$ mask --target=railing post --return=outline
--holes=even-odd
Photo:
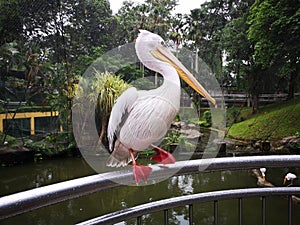
[[[218,225],[218,201],[214,201],[214,225]]]
[[[189,206],[189,224],[192,225],[193,223],[193,206],[191,203]]]
[[[4,128],[3,130],[3,117],[1,113],[0,116],[0,132],[3,132]]]
[[[35,135],[35,119],[32,115],[32,117],[30,117],[30,135]]]
[[[264,196],[262,196],[262,225],[266,225],[266,197]]]
[[[288,198],[288,225],[292,225],[292,196],[289,195]]]
[[[237,224],[242,225],[242,198],[239,198],[238,201],[238,213],[239,219],[238,217],[239,223]]]
[[[137,225],[142,225],[142,217],[140,216],[138,217],[137,218]]]
[[[164,212],[164,224],[167,225],[168,225],[168,209],[165,209]]]

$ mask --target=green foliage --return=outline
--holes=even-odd
[[[176,130],[170,130],[167,135],[163,138],[164,142],[165,145],[176,144],[178,144],[182,138],[183,136],[184,135],[180,134],[180,132]]]
[[[117,71],[116,75],[118,76],[128,83],[134,82],[135,81],[143,76],[143,72],[139,69],[136,68],[136,65],[131,65],[123,67],[121,69]]]
[[[275,75],[280,76],[281,80],[285,79],[288,80],[289,84],[288,88],[289,98],[294,97],[295,86],[296,80],[299,79],[300,69],[299,65],[300,45],[299,38],[300,40],[300,31],[299,26],[300,18],[300,14],[299,10],[300,6],[300,2],[296,0],[287,1],[283,0],[266,0],[262,1],[256,1],[250,9],[250,15],[248,18],[248,22],[250,26],[248,30],[248,37],[254,44],[254,53],[255,63],[263,68],[274,69]]]
[[[172,19],[171,12],[176,6],[176,0],[148,0],[141,4],[136,4],[130,1],[124,1],[123,5],[117,14],[116,17],[118,24],[120,24],[119,31],[120,39],[121,43],[125,43],[132,42],[137,36],[137,29],[145,29],[156,33],[160,35],[165,39],[167,38],[169,29],[170,29]]]
[[[109,115],[116,100],[126,89],[130,87],[130,86],[119,77],[111,73],[105,72],[107,73],[100,73],[97,71],[95,71],[95,77],[93,83],[92,89],[92,93],[89,96],[91,102],[96,104],[99,111],[102,115]]]
[[[74,72],[75,70],[77,74],[81,75],[85,74],[84,73],[87,69],[95,60],[103,55],[105,51],[105,47],[103,46],[99,47],[99,46],[95,47],[92,47],[91,52],[90,54],[81,54],[79,55],[77,60],[74,63]]]
[[[291,136],[295,134],[299,129],[300,125],[299,115],[300,115],[300,99],[283,103],[279,103],[265,106],[261,108],[258,114],[254,115],[248,114],[249,116],[245,121],[234,124],[229,130],[228,135],[234,137],[238,138],[253,139],[279,139],[287,136]]]
[[[205,111],[203,114],[203,116],[207,124],[211,125],[212,123],[212,118],[211,111],[207,110],[209,111]]]
[[[233,119],[233,121],[235,124],[238,120],[238,116],[239,117],[241,113],[240,109],[236,108],[234,108],[230,111],[230,115]]]
[[[17,139],[14,137],[7,135],[6,135],[1,132],[0,133],[0,145],[3,145],[5,141],[6,143],[7,141],[7,145],[10,146],[11,146],[17,143]]]
[[[34,142],[30,140],[26,142],[25,142],[24,146],[34,151],[35,152],[34,156],[34,160],[37,161],[44,160],[42,159],[54,157],[63,154],[68,153],[71,149],[75,147],[75,142],[73,136],[69,133],[56,133],[54,134],[50,134],[46,136],[43,140]]]
[[[12,42],[8,43],[4,43],[4,44],[0,46],[0,68],[5,71],[7,70],[16,69],[20,68],[23,64],[23,57],[21,56],[18,44],[15,42]]]
[[[56,64],[54,72],[50,81],[48,90],[45,94],[48,104],[53,111],[59,111],[59,116],[60,124],[63,125],[63,129],[67,131],[71,131],[71,102],[74,97],[76,93],[77,88],[76,79],[76,75],[70,72],[69,65],[67,64]]]
[[[177,51],[181,44],[195,53],[194,59],[185,57],[193,72],[198,72],[216,76],[221,86],[244,91],[250,93],[254,100],[262,92],[288,91],[294,94],[299,78],[299,41],[300,37],[299,20],[299,0],[286,1],[282,0],[212,0],[204,3],[188,15],[179,14],[172,16],[171,12],[176,7],[177,0],[147,0],[142,5],[126,0],[118,14],[113,16],[107,0],[79,1],[81,0],[49,1],[36,0],[32,1],[22,1],[9,0],[0,2],[0,58],[1,78],[7,86],[0,85],[3,94],[6,86],[10,90],[23,89],[22,99],[13,92],[8,96],[0,96],[4,101],[25,100],[30,107],[38,102],[33,99],[39,95],[40,103],[60,112],[60,121],[68,131],[71,126],[71,102],[75,94],[84,94],[82,89],[76,84],[79,79],[82,86],[89,86],[89,94],[90,103],[97,105],[97,118],[106,120],[115,100],[128,86],[115,78],[103,81],[104,76],[97,75],[92,85],[80,77],[94,60],[101,60],[101,71],[117,71],[123,58],[117,55],[109,59],[99,57],[109,49],[135,40],[139,29],[147,29],[161,35],[164,39],[173,41]],[[133,85],[141,89],[150,89],[155,87],[147,79],[139,79],[145,71],[141,72],[141,66],[132,65],[118,70],[116,74],[129,83],[134,81]],[[239,114],[234,108],[230,111],[230,117],[240,121],[249,115],[242,110]],[[212,122],[208,112],[203,114],[205,121],[200,121],[201,125],[210,126]],[[192,95],[199,113],[200,100],[198,95]],[[205,67],[199,58],[203,59],[211,68]],[[17,79],[14,72],[20,72]],[[107,87],[113,88],[110,93]],[[194,93],[187,88],[189,94]]]
[[[150,90],[156,88],[155,84],[151,81],[148,79],[144,77],[145,78],[140,78],[136,80],[135,80],[130,84],[135,87],[139,90]]]
[[[181,134],[179,130],[170,129],[165,137],[164,137],[162,142],[160,146],[164,149],[169,150],[170,152],[174,151],[177,146],[179,145],[184,146],[185,151],[190,149],[193,150],[195,149],[195,143],[193,143],[188,140],[186,135]]]
[[[249,39],[255,41],[255,56],[257,63],[260,63],[266,66],[270,64],[272,60],[274,60],[278,57],[286,56],[286,63],[290,60],[294,62],[294,58],[299,56],[299,51],[297,47],[299,45],[300,31],[298,26],[299,20],[299,11],[300,3],[296,0],[292,0],[288,2],[283,0],[278,1],[276,0],[266,0],[264,1],[256,1],[251,8],[251,14],[248,19],[250,25],[248,33]]]

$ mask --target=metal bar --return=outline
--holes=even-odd
[[[266,225],[266,197],[264,196],[262,196],[262,225]]]
[[[288,197],[288,225],[292,225],[292,197],[290,194]]]
[[[81,225],[90,225],[101,224],[101,225],[118,223],[139,216],[152,213],[161,211],[166,209],[173,208],[198,203],[219,201],[222,200],[244,198],[250,197],[273,196],[283,196],[295,194],[300,194],[300,187],[274,187],[270,188],[252,188],[242,189],[226,190],[210,192],[187,195],[148,203],[123,210],[104,215],[78,224]]]
[[[237,224],[242,225],[242,198],[239,198],[238,201],[238,217],[239,223]]]
[[[142,225],[142,218],[143,217],[139,216],[137,218],[137,225]]]
[[[6,218],[23,213],[46,206],[72,199],[97,192],[127,184],[133,185],[132,170],[121,170],[115,172],[105,173],[67,181],[38,188],[6,196],[0,198],[0,219]],[[255,156],[224,158],[217,158],[194,160],[175,162],[177,163],[168,165],[168,168],[163,168],[158,165],[151,165],[152,173],[149,178],[150,181],[171,176],[188,174],[206,172],[228,170],[243,170],[264,167],[272,168],[285,167],[300,167],[300,155],[281,155],[279,156]]]
[[[193,225],[193,204],[189,204],[189,225]]]
[[[165,209],[164,212],[164,224],[167,225],[168,225],[168,209]]]
[[[214,202],[214,225],[218,225],[218,202],[216,199]]]

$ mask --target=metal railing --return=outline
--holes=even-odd
[[[11,217],[20,214],[28,212],[32,210],[79,197],[108,189],[114,188],[126,184],[133,184],[132,174],[132,170],[121,170],[123,171],[112,172],[75,179],[30,190],[6,196],[0,198],[0,219]],[[265,167],[269,168],[292,167],[300,167],[300,155],[279,155],[277,156],[256,156],[225,158],[202,159],[198,160],[182,161],[167,166],[169,168],[162,168],[158,165],[152,165],[152,174],[150,175],[149,180],[163,178],[167,176],[175,175],[196,174],[194,173],[230,170],[241,170]],[[283,194],[289,195],[299,193],[299,189],[293,189],[288,189],[288,193],[283,189],[278,189]],[[219,192],[220,198],[227,191]],[[269,189],[259,189],[260,191]],[[192,199],[196,195],[191,195]],[[252,193],[250,189],[248,193]],[[271,190],[278,190],[275,188]]]
[[[76,225],[91,225],[102,224],[100,225],[112,224],[128,220],[133,218],[137,218],[137,224],[141,224],[143,214],[144,215],[164,211],[164,224],[168,225],[168,209],[184,206],[189,206],[189,211],[188,219],[190,225],[193,225],[193,204],[197,203],[210,202],[214,202],[214,225],[218,225],[218,203],[220,200],[237,199],[239,208],[238,213],[238,224],[242,225],[243,211],[242,202],[244,198],[251,197],[262,197],[262,205],[261,209],[262,213],[262,224],[266,225],[266,198],[269,196],[288,196],[288,205],[287,203],[288,211],[287,224],[292,225],[292,195],[296,194],[300,194],[300,187],[276,187],[272,188],[253,188],[229,190],[225,190],[195,194],[167,199],[149,203],[104,215],[78,224]]]

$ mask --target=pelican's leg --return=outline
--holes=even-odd
[[[144,180],[146,182],[148,178],[152,171],[152,168],[148,166],[142,165],[137,164],[134,156],[133,151],[132,149],[129,149],[129,152],[132,160],[133,172],[134,178],[137,185],[141,180]]]
[[[156,154],[152,157],[152,161],[153,160],[160,163],[165,164],[171,164],[176,162],[176,161],[172,154],[156,146],[152,145],[151,145],[154,149],[156,152]]]

